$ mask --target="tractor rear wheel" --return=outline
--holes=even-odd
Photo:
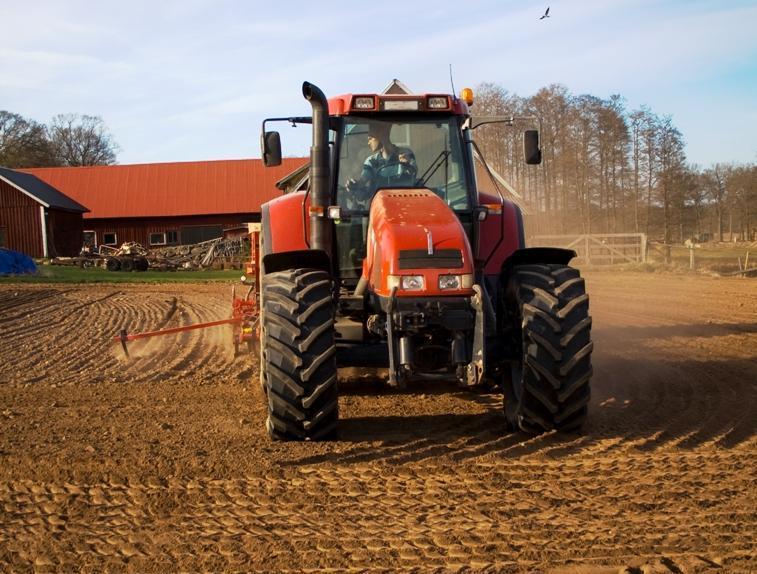
[[[331,438],[336,434],[338,422],[338,402],[335,333],[335,306],[330,275],[322,270],[310,269],[297,269],[270,273],[262,277],[261,381],[268,400],[267,429],[272,438],[280,440],[319,440]]]
[[[508,424],[514,430],[518,429],[534,434],[555,429],[561,431],[574,431],[579,429],[586,419],[590,397],[591,355],[593,345],[590,337],[591,319],[589,315],[589,302],[584,283],[578,270],[562,264],[530,264],[515,266],[505,292],[505,304],[512,320],[517,321],[516,341],[521,347],[521,360],[512,364],[511,377],[505,377],[505,412]]]

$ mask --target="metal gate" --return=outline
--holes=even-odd
[[[622,263],[640,263],[646,261],[647,249],[647,239],[646,234],[640,233],[630,234],[602,234],[580,235],[540,235],[532,237],[528,243],[529,247],[546,246],[574,249],[577,253],[576,263],[590,265],[608,265]]]

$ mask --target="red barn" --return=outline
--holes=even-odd
[[[260,221],[260,205],[281,194],[275,183],[307,162],[308,158],[285,158],[279,167],[265,168],[260,159],[164,163],[86,167],[38,168],[22,170],[33,175],[89,208],[90,212],[84,215],[85,240],[94,244],[118,245],[133,240],[147,247],[176,244],[190,244],[219,237],[247,222]]]
[[[37,258],[76,255],[80,251],[82,243],[82,214],[86,212],[87,208],[36,176],[16,170],[0,168],[0,247],[5,247]]]

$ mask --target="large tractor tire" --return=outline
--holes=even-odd
[[[330,275],[324,271],[312,269],[298,269],[271,273],[262,277],[261,381],[267,397],[268,407],[267,429],[271,437],[278,440],[320,440],[332,438],[336,435],[338,420],[338,402],[335,333],[335,306]]]
[[[529,264],[514,267],[505,291],[505,304],[511,319],[517,322],[516,344],[521,346],[521,360],[512,364],[511,377],[505,379],[505,414],[510,428],[536,434],[555,429],[559,431],[576,431],[581,427],[587,417],[592,371],[591,360],[592,344],[590,334],[591,325],[588,296],[578,270],[561,264]]]

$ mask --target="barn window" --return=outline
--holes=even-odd
[[[103,233],[103,244],[108,245],[116,245],[117,243],[117,234],[114,232],[107,232]]]
[[[166,243],[169,244],[177,244],[178,242],[178,232],[175,230],[170,230],[166,231]]]
[[[151,246],[156,245],[166,245],[166,233],[160,232],[162,233],[150,233],[149,238],[149,242]]]

